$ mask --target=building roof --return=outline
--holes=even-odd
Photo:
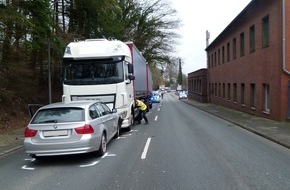
[[[257,2],[262,3],[260,2],[264,0],[253,0],[239,13],[225,29],[215,38],[211,44],[209,44],[208,48],[207,46],[205,50],[208,51],[213,46],[229,31],[236,25],[243,20],[247,12],[254,7],[254,6]]]

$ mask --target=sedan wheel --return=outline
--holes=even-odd
[[[107,142],[105,134],[103,132],[101,139],[101,141],[99,149],[97,152],[98,157],[99,156],[103,156],[106,152],[107,146]]]

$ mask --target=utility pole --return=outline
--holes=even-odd
[[[49,104],[53,103],[52,102],[51,91],[51,62],[50,47],[50,40],[48,40],[48,81],[49,95]]]

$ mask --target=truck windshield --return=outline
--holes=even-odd
[[[112,84],[119,83],[124,81],[123,66],[123,61],[114,61],[94,60],[65,60],[64,63],[64,84],[73,85],[85,85],[108,84]]]

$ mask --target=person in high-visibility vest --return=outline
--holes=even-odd
[[[138,119],[138,124],[141,124],[142,117],[145,121],[146,126],[148,124],[149,124],[148,120],[146,116],[147,111],[147,107],[145,103],[140,100],[137,100],[136,98],[135,103],[135,107],[139,109],[139,112],[137,117]]]

